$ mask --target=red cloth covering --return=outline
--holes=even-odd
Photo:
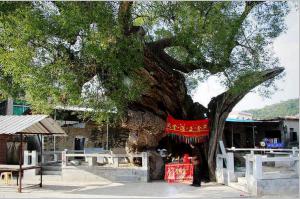
[[[165,179],[168,183],[183,182],[192,182],[193,178],[193,164],[177,163],[179,164],[171,163],[165,165]]]
[[[207,137],[209,134],[209,121],[208,119],[198,120],[178,120],[174,119],[171,115],[168,115],[167,120],[166,126],[165,130],[166,134],[173,134],[190,138],[196,138]]]
[[[189,163],[192,161],[189,159],[189,155],[188,154],[184,154],[183,159],[183,163]]]

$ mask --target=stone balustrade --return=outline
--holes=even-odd
[[[256,196],[268,194],[294,193],[298,193],[299,181],[298,179],[299,175],[299,150],[295,147],[291,149],[231,149],[232,152],[223,152],[216,156],[216,174],[217,182],[230,186],[238,182],[238,172],[235,172],[234,161],[234,152],[236,153],[240,151],[248,151],[249,153],[244,156],[245,162],[245,182],[246,180],[245,189],[250,193]],[[254,153],[268,152],[264,155]]]

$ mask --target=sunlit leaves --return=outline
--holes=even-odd
[[[216,71],[224,85],[230,88],[237,79],[250,73],[280,66],[278,60],[272,53],[272,41],[285,30],[284,18],[289,10],[285,2],[261,2],[252,8],[250,2],[222,2],[134,2],[130,20],[131,25],[143,27],[146,35],[137,33],[126,35],[118,17],[119,2],[0,2],[0,87],[2,96],[26,97],[37,111],[48,111],[57,104],[91,106],[96,112],[90,113],[100,121],[108,117],[108,110],[117,110],[116,112],[122,114],[128,104],[138,99],[143,91],[147,88],[147,84],[138,71],[144,64],[144,53],[145,43],[164,38],[175,38],[173,44],[165,50],[170,56],[185,64],[198,65],[199,69],[187,74],[187,84],[189,88],[195,88],[198,82],[203,80]],[[90,85],[90,89],[96,92],[88,92],[83,95],[83,86],[94,77],[98,83]],[[240,83],[239,89],[245,88],[248,82]],[[209,70],[205,63],[210,63]]]

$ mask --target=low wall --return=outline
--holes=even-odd
[[[106,182],[110,181],[111,182],[148,182],[148,174],[147,170],[141,167],[127,167],[121,168],[123,167],[115,168],[111,167],[93,166],[68,166],[62,168],[62,179],[63,181],[82,182],[89,182],[93,183]]]
[[[298,194],[299,190],[299,178],[283,178],[269,179],[265,179],[257,180],[251,177],[247,179],[247,186],[248,190],[251,195],[259,196],[266,195],[273,195],[278,194],[276,195]]]

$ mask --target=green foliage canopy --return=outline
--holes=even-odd
[[[274,57],[270,48],[274,39],[285,30],[284,18],[289,10],[286,2],[136,2],[132,3],[124,2],[0,2],[0,93],[2,97],[24,98],[30,102],[35,110],[39,112],[47,112],[57,105],[79,105],[91,107],[96,111],[94,117],[101,119],[106,118],[107,110],[117,109],[121,115],[128,103],[138,99],[143,90],[147,89],[147,84],[137,72],[143,65],[144,48],[149,47],[156,49],[175,64],[170,64],[170,71],[178,71],[186,75],[188,87],[195,87],[198,81],[215,74],[226,77],[222,80],[223,84],[229,88],[234,86],[240,76],[259,71],[279,66],[278,59]]]
[[[264,107],[260,109],[256,109],[246,110],[246,112],[252,113],[254,118],[259,119],[273,119],[277,117],[292,116],[299,114],[299,99],[291,99],[289,100],[267,106]]]

